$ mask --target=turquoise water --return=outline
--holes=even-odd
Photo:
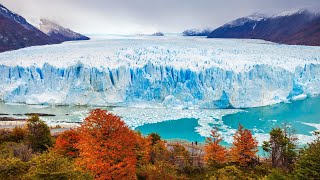
[[[304,123],[316,124],[320,124],[320,97],[310,98],[303,100],[295,101],[291,103],[283,103],[264,107],[248,109],[244,112],[240,112],[235,114],[227,115],[223,117],[223,123],[233,128],[237,128],[239,123],[245,125],[243,126],[249,129],[257,129],[262,132],[268,132],[274,127],[282,127],[286,124],[290,126],[297,134],[311,135],[312,131],[318,130],[313,126],[308,125]]]
[[[253,134],[259,135],[261,136],[256,136],[259,141],[266,140],[266,136],[273,127],[283,127],[285,124],[291,126],[300,139],[300,144],[305,144],[312,139],[312,131],[315,131],[320,125],[320,97],[314,97],[302,100],[294,101],[290,103],[283,103],[270,106],[255,108],[244,109],[244,111],[222,117],[222,122],[217,126],[226,139],[232,139],[232,132],[241,124],[246,128],[252,130]],[[198,126],[197,119],[178,119],[180,120],[167,121],[152,124],[148,124],[135,128],[145,134],[150,134],[151,132],[155,132],[161,135],[165,139],[181,139],[191,141],[195,141],[204,142],[205,138],[199,135],[199,133],[195,131]],[[230,141],[226,140],[223,144],[230,144]]]
[[[195,132],[195,127],[199,126],[198,125],[198,120],[193,118],[182,118],[184,119],[166,121],[158,123],[152,124],[146,124],[142,126],[136,128],[136,130],[141,132],[146,135],[155,132],[159,134],[160,134],[163,139],[178,139],[183,140],[194,141],[203,142],[206,138],[199,135],[199,134]]]

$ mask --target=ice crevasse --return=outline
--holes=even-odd
[[[34,104],[75,105],[124,106],[183,108],[241,108],[262,106],[320,94],[320,49],[316,47],[306,47],[269,44],[254,40],[237,42],[238,46],[227,46],[237,40],[197,40],[199,45],[194,45],[187,40],[174,40],[160,41],[156,43],[148,39],[133,39],[131,40],[113,40],[111,45],[106,41],[95,41],[87,43],[66,43],[58,45],[28,48],[0,54],[0,100],[7,102]],[[134,44],[142,42],[139,46]]]

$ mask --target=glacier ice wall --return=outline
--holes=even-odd
[[[281,45],[259,40],[206,39],[205,38],[165,37],[127,37],[115,38],[103,39],[82,42],[73,42],[56,45],[31,47],[9,52],[0,53],[0,100],[7,102],[15,102],[31,104],[87,105],[122,106],[185,108],[239,108],[263,106],[298,98],[320,94],[320,47],[296,46]]]
[[[226,108],[233,107],[238,108],[262,106],[280,102],[303,94],[308,95],[313,95],[320,94],[320,65],[309,64],[302,67],[298,67],[293,71],[289,71],[282,68],[277,68],[266,65],[255,65],[249,71],[241,72],[235,72],[214,67],[208,68],[201,71],[195,71],[188,69],[178,69],[173,67],[162,65],[156,65],[149,63],[141,67],[120,67],[115,69],[90,67],[80,63],[66,68],[56,67],[46,63],[41,67],[32,66],[28,67],[15,66],[15,67],[0,65],[0,99],[6,102],[15,102],[31,104],[51,104],[84,105],[137,106],[160,106],[176,108]]]

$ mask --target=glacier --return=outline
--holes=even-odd
[[[160,107],[182,109],[242,108],[264,106],[320,94],[320,47],[296,46],[282,45],[260,40],[210,39],[195,37],[159,37],[113,36],[106,38],[98,38],[83,42],[69,42],[56,45],[36,46],[8,52],[0,53],[0,100],[5,102],[16,103],[58,105],[83,105],[106,106],[142,107]]]

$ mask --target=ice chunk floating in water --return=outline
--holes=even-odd
[[[17,102],[31,104],[87,105],[124,106],[186,108],[220,108],[233,107],[237,108],[262,106],[276,103],[305,96],[316,95],[320,94],[320,47],[295,46],[281,45],[258,40],[237,40],[176,37],[134,37],[136,38],[95,40],[83,42],[72,42],[56,45],[32,47],[0,54],[0,100],[7,102]]]

